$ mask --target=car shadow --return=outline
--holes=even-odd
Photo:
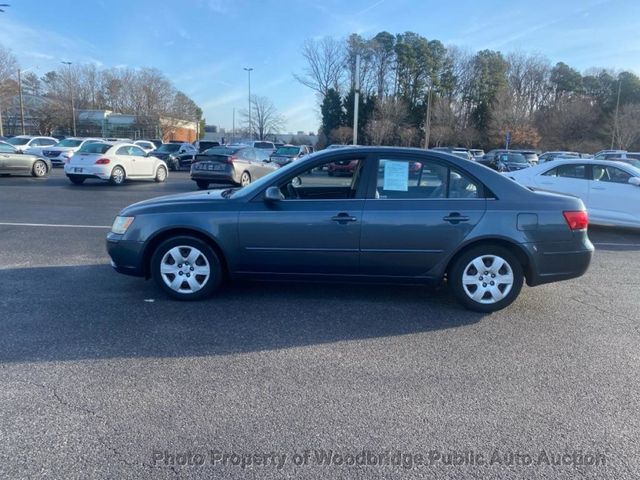
[[[462,310],[447,289],[430,289],[422,287],[301,283],[238,283],[227,287],[210,299],[198,302],[180,302],[167,299],[151,281],[118,275],[106,265],[0,269],[0,288],[3,293],[0,302],[2,336],[0,340],[0,362],[50,361],[134,357],[151,357],[155,358],[224,355],[420,333],[467,326],[480,321],[484,315]]]
[[[595,246],[597,250],[620,251],[636,251],[640,250],[640,229],[617,227],[610,227],[589,225],[589,238]]]

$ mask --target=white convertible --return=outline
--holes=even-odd
[[[65,173],[71,182],[75,184],[81,184],[87,179],[95,179],[106,180],[115,185],[119,185],[128,180],[138,180],[147,179],[162,183],[166,180],[168,173],[167,165],[161,160],[144,152],[144,150],[135,144],[120,142],[113,143],[109,142],[85,143],[64,167]]]
[[[519,171],[505,173],[506,176],[525,186],[540,189],[573,195],[582,199],[588,210],[590,223],[597,224],[640,228],[640,169],[626,163],[603,160],[571,159],[560,159]]]

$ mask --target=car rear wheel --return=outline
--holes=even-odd
[[[486,245],[472,248],[457,258],[448,273],[448,282],[458,300],[468,309],[484,313],[488,313],[500,310],[511,304],[520,293],[524,279],[523,269],[517,258],[509,251],[503,247]]]
[[[159,166],[156,172],[155,181],[156,182],[160,183],[165,182],[165,181],[167,177],[167,171],[165,167],[163,166]]]
[[[112,185],[121,185],[124,183],[125,177],[125,173],[121,166],[117,166],[113,168],[109,181]]]
[[[169,239],[164,242],[155,250],[151,262],[152,275],[157,284],[171,297],[180,300],[198,300],[211,295],[220,286],[222,279],[222,270],[220,260],[215,252],[208,244],[197,238],[188,236],[182,236]]]
[[[248,171],[244,171],[241,176],[241,182],[240,182],[242,187],[248,186],[251,182],[251,176]]]
[[[68,176],[68,177],[72,184],[79,185],[83,184],[86,178],[73,176]]]
[[[46,176],[48,169],[46,163],[40,160],[38,160],[33,164],[32,171],[32,176],[40,178]]]
[[[198,189],[203,190],[208,189],[209,185],[209,182],[203,181],[196,181],[196,182]]]

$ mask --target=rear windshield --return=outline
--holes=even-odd
[[[238,148],[220,147],[214,147],[202,152],[206,155],[230,155],[234,154],[242,148],[242,147]]]
[[[80,153],[86,153],[103,154],[107,152],[112,146],[111,144],[101,143],[86,143],[77,151]]]
[[[61,141],[55,146],[64,147],[79,147],[82,142],[82,140],[65,139]]]
[[[216,147],[220,145],[219,142],[215,142],[211,141],[211,142],[204,141],[200,141],[199,146],[200,149],[204,149],[205,150],[209,148]]]
[[[8,139],[7,142],[13,145],[25,145],[29,142],[30,138],[18,137],[15,137]]]
[[[274,144],[270,142],[255,142],[254,144],[254,148],[263,149],[274,149]]]
[[[281,147],[276,150],[275,155],[280,155],[291,156],[299,154],[299,148],[297,147]]]
[[[159,147],[156,151],[160,153],[164,152],[168,153],[172,153],[177,151],[181,148],[181,144],[175,143],[167,143],[169,144],[164,144]]]

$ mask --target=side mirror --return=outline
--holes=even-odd
[[[629,177],[628,183],[635,186],[640,186],[640,177],[631,177],[630,179]]]
[[[265,201],[270,202],[279,201],[284,199],[284,197],[282,193],[278,187],[273,186],[268,188],[265,192],[264,199]]]

